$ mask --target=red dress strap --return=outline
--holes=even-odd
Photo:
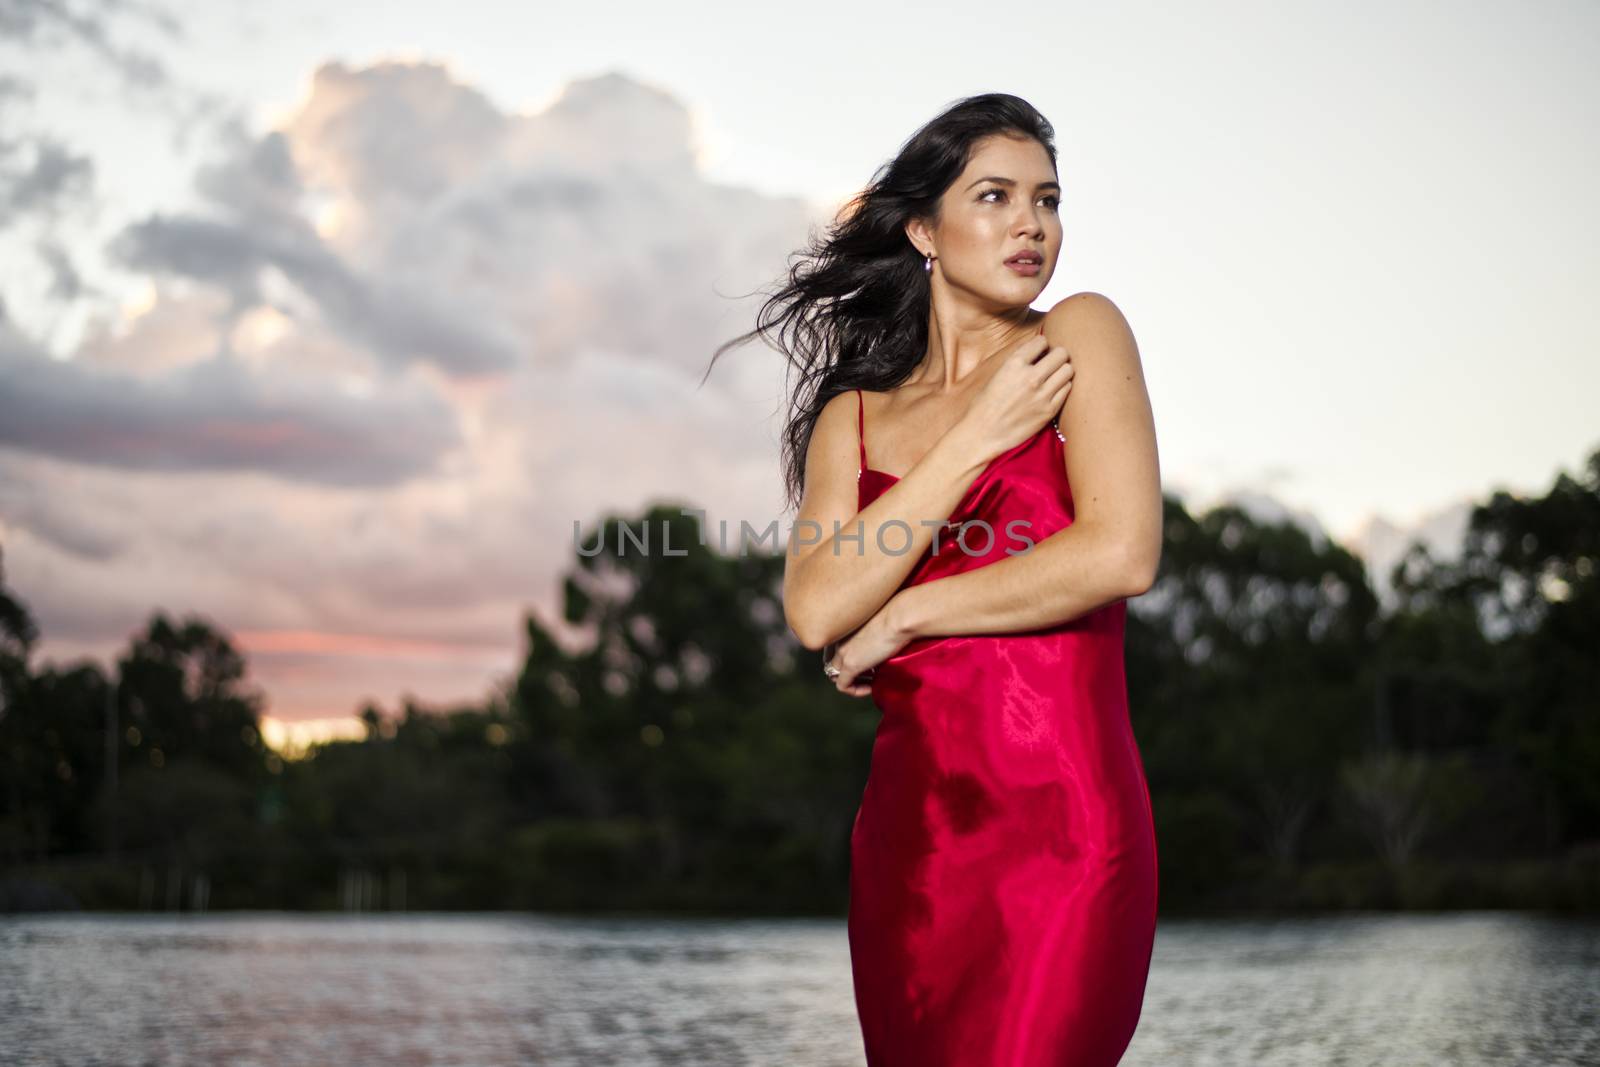
[[[867,461],[865,443],[864,418],[864,397],[859,387],[856,391],[858,395],[858,437],[860,453],[860,463],[858,471],[858,480],[867,468]]]

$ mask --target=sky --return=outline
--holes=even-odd
[[[1349,544],[1382,529],[1426,528],[1497,489],[1536,494],[1599,445],[1600,138],[1600,9],[1591,4],[1067,5],[842,5],[527,5],[383,3],[41,4],[19,0],[0,11],[0,530],[6,580],[38,617],[42,658],[111,657],[156,611],[203,614],[235,637],[279,732],[349,729],[362,703],[471,701],[517,669],[523,612],[553,613],[576,521],[674,500],[762,527],[783,512],[778,462],[782,361],[758,345],[730,352],[701,387],[710,350],[749,325],[760,288],[916,128],[962,95],[1003,90],[1028,98],[1056,127],[1065,239],[1060,264],[1037,306],[1089,289],[1115,301],[1137,337],[1156,420],[1164,485],[1194,509],[1227,499],[1267,500]]]

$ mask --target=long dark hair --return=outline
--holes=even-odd
[[[787,357],[789,368],[800,372],[790,395],[782,452],[787,504],[798,507],[804,484],[805,460],[816,418],[829,399],[852,388],[882,391],[902,383],[927,353],[930,288],[922,257],[904,234],[907,221],[921,217],[937,222],[940,198],[967,166],[977,142],[996,133],[1031,138],[1043,146],[1055,166],[1054,129],[1028,102],[1011,94],[991,93],[963,98],[912,134],[893,159],[879,167],[868,186],[841,209],[821,240],[813,233],[806,248],[789,256],[787,279],[761,306],[753,329],[721,345],[712,356],[711,364],[726,350],[758,336]]]

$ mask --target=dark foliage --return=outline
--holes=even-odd
[[[777,545],[716,548],[682,509],[658,507],[637,518],[606,517],[582,541],[565,585],[564,622],[583,639],[570,649],[530,614],[522,669],[478,706],[362,710],[366,739],[324,744],[291,761],[265,747],[242,656],[205,620],[153,618],[107,678],[95,664],[32,667],[37,630],[24,604],[0,584],[0,908],[508,908],[843,913],[849,838],[877,720],[871,703],[839,696],[783,624]],[[1594,909],[1600,902],[1600,451],[1579,480],[1564,475],[1538,500],[1498,493],[1475,511],[1462,558],[1439,562],[1417,546],[1394,571],[1395,604],[1381,611],[1359,559],[1292,526],[1262,523],[1231,507],[1194,517],[1168,499],[1164,560],[1155,586],[1130,606],[1127,661],[1133,716],[1158,819],[1163,909],[1507,906]]]

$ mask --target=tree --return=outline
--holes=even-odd
[[[259,730],[259,716],[266,697],[244,682],[246,663],[227,637],[201,618],[190,616],[176,625],[158,611],[143,634],[135,637],[128,652],[119,659],[118,707],[125,740],[124,757],[157,767],[174,759],[193,759],[254,781],[263,769],[267,750]]]

